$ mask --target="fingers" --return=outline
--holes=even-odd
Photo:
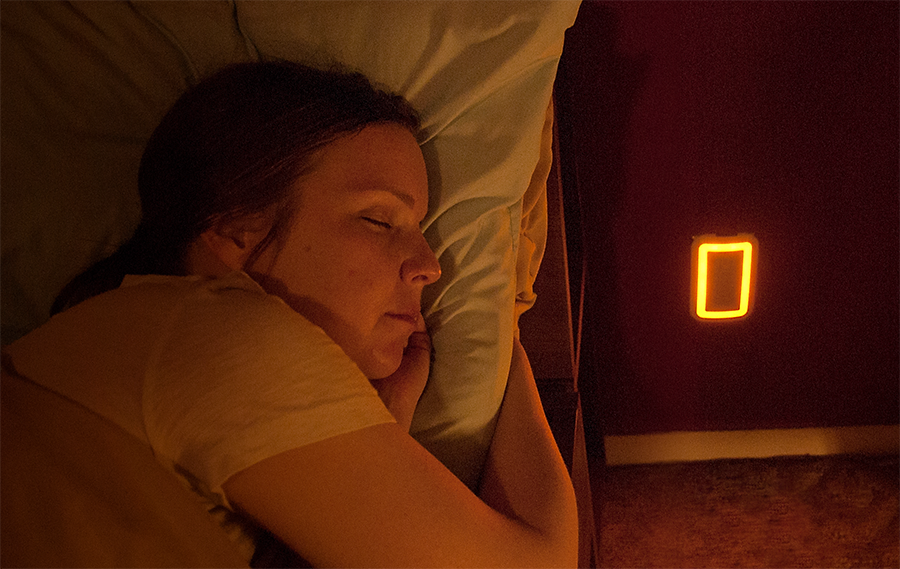
[[[412,333],[407,342],[407,345],[404,351],[406,352],[413,349],[425,350],[429,352],[431,351],[431,342],[430,337],[427,332],[421,332],[417,331]]]
[[[421,313],[418,316],[416,324],[416,332],[423,332],[427,333],[427,329],[424,318]]]

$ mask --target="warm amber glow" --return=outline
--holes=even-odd
[[[714,236],[703,236],[695,238],[693,264],[695,268],[692,286],[693,292],[692,310],[696,318],[703,319],[730,319],[743,317],[750,311],[754,281],[754,262],[756,254],[756,239],[749,235],[740,235],[732,238],[721,238]],[[711,268],[714,259],[718,259],[724,269],[720,268],[715,276],[718,298],[735,299],[734,308],[715,306],[711,298],[712,281],[714,277]],[[739,263],[740,271],[739,276],[728,272],[724,254],[732,254],[729,259],[737,252],[741,258]]]

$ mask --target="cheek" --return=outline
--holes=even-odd
[[[362,242],[351,242],[343,249],[339,260],[333,261],[336,278],[345,279],[347,285],[372,293],[396,285],[395,281],[399,280],[399,262],[390,249],[363,240]]]
[[[340,320],[356,323],[354,327],[371,328],[380,314],[392,308],[390,302],[400,277],[400,263],[392,243],[368,232],[345,227],[343,231],[319,234],[311,230],[318,226],[307,224],[305,232],[293,235],[279,256],[272,276],[280,279],[294,295],[303,296],[327,308],[330,312],[340,315]],[[362,329],[356,332],[366,334]]]
[[[370,255],[358,255],[348,252],[339,259],[335,259],[321,267],[310,286],[315,287],[308,291],[316,300],[325,305],[341,319],[355,328],[358,334],[368,335],[383,314],[391,308],[390,301],[394,286],[385,268]]]

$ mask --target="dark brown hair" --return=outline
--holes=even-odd
[[[185,93],[165,116],[149,140],[140,165],[138,182],[143,218],[131,239],[108,258],[100,261],[73,279],[58,296],[51,311],[56,313],[86,299],[119,286],[125,274],[184,274],[183,261],[189,244],[218,221],[274,211],[273,228],[251,255],[251,259],[282,235],[292,216],[291,189],[295,181],[310,169],[312,154],[332,141],[377,123],[396,123],[418,135],[419,123],[416,113],[402,97],[374,88],[363,75],[336,70],[322,70],[284,61],[239,63],[221,70]]]

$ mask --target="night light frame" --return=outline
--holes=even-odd
[[[745,318],[753,309],[756,285],[756,269],[758,254],[758,242],[752,234],[742,234],[726,237],[707,234],[694,237],[692,247],[691,298],[691,313],[694,318],[703,321],[719,321]],[[709,254],[724,252],[742,252],[741,289],[739,295],[739,305],[737,309],[713,311],[707,309]]]

